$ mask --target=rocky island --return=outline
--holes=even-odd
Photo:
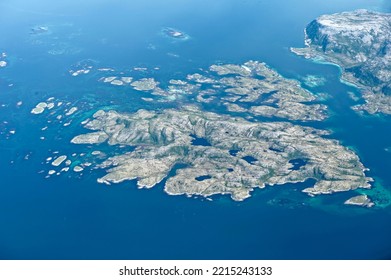
[[[310,121],[320,121],[327,118],[327,107],[322,104],[317,104],[317,100],[315,95],[301,87],[298,81],[285,78],[264,63],[256,61],[249,61],[241,65],[230,64],[216,65],[212,65],[208,70],[215,73],[222,78],[213,77],[208,73],[188,75],[187,79],[191,82],[195,82],[200,84],[209,90],[199,91],[197,99],[203,103],[216,102],[226,106],[229,112],[245,112],[252,115],[273,118],[280,118],[289,120]]]
[[[122,74],[102,77],[97,81],[111,84],[117,82],[128,86],[133,93],[144,92],[151,95],[150,101],[164,100],[172,102],[180,98],[180,103],[171,103],[169,108],[156,110],[141,110],[131,113],[123,113],[109,109],[97,110],[93,115],[80,123],[92,132],[76,135],[70,142],[75,145],[86,145],[87,150],[96,145],[107,145],[116,146],[108,153],[84,152],[66,157],[55,155],[51,167],[45,178],[72,170],[82,176],[85,169],[104,169],[108,173],[97,181],[106,184],[135,180],[140,188],[150,188],[163,181],[167,194],[208,197],[217,194],[230,195],[233,200],[240,201],[249,197],[254,189],[289,183],[311,182],[312,186],[303,187],[301,191],[311,196],[349,191],[361,188],[370,188],[372,179],[365,175],[365,168],[355,153],[330,137],[330,132],[309,127],[307,122],[319,122],[328,117],[327,108],[315,94],[303,88],[299,82],[282,76],[263,62],[249,61],[240,65],[232,64],[216,64],[201,72],[187,75],[185,79],[170,79],[168,83],[157,81],[153,78],[133,78]],[[40,114],[62,104],[49,98],[32,109],[31,114]],[[67,101],[67,108],[55,118],[60,121],[62,117],[72,118],[81,108]],[[314,85],[323,82],[317,77],[309,77]],[[211,112],[204,105],[222,109]]]
[[[346,12],[335,14],[322,16],[310,23],[305,30],[305,40],[306,48],[292,48],[293,52],[306,58],[336,64],[340,66],[342,70],[342,79],[357,86],[362,89],[365,104],[359,105],[354,107],[355,110],[364,110],[371,114],[378,113],[391,114],[391,14],[374,12],[365,10],[359,10],[351,12]]]
[[[287,122],[250,122],[242,118],[202,111],[197,106],[186,106],[181,108],[156,111],[139,110],[131,114],[100,110],[96,112],[91,120],[85,122],[85,127],[93,132],[77,136],[71,142],[75,144],[97,144],[106,142],[110,145],[127,146],[135,147],[133,151],[110,157],[94,167],[105,169],[108,173],[97,181],[108,184],[137,179],[137,183],[140,188],[151,188],[166,178],[165,191],[172,195],[198,195],[206,197],[216,194],[227,194],[237,201],[245,200],[255,188],[292,183],[303,182],[310,178],[315,179],[314,185],[302,191],[310,195],[326,194],[370,187],[371,178],[366,177],[363,166],[356,154],[336,141],[325,137],[329,132],[308,127],[295,125]],[[305,158],[299,166],[294,162]],[[171,171],[175,171],[173,176],[167,176]]]
[[[103,169],[108,173],[97,181],[106,184],[135,180],[140,188],[150,188],[163,181],[167,194],[208,197],[217,194],[230,195],[233,200],[240,201],[250,197],[253,189],[289,183],[311,182],[300,190],[311,196],[369,188],[372,179],[365,175],[365,168],[355,153],[331,138],[329,131],[312,128],[309,122],[320,122],[328,117],[328,108],[322,101],[322,97],[303,88],[298,81],[284,77],[263,62],[249,61],[242,64],[215,64],[197,73],[187,75],[185,79],[171,79],[161,82],[152,77],[134,78],[122,71],[98,78],[98,82],[129,87],[131,93],[143,92],[150,95],[139,96],[144,100],[172,103],[166,109],[152,110],[141,110],[131,113],[124,113],[103,107],[81,123],[89,132],[72,137],[71,143],[75,145],[86,145],[86,150],[100,144],[105,153],[90,152],[74,153],[68,156],[54,154],[50,157],[51,167],[45,178],[71,170],[81,176],[86,170]],[[32,108],[31,114],[40,114],[50,111],[48,116],[57,114],[56,118],[60,123],[63,117],[68,118],[63,125],[67,127],[83,108],[69,102],[65,102],[66,108],[60,112],[51,111],[64,103],[50,98]],[[323,82],[320,76],[307,76],[308,84],[315,87]],[[108,149],[107,144],[115,147]]]
[[[163,30],[162,31],[163,35],[176,39],[186,40],[190,37],[185,33],[174,28],[169,27],[165,27],[161,29]]]
[[[357,206],[366,207],[370,208],[370,207],[374,206],[374,204],[371,200],[367,195],[357,195],[359,196],[355,196],[345,201],[345,204],[348,205],[353,205]]]

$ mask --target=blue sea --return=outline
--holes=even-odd
[[[386,2],[378,0],[336,0],[322,1],[256,0],[122,1],[116,0],[52,1],[1,0],[0,5],[0,52],[6,52],[8,65],[0,70],[0,259],[391,259],[391,121],[391,117],[359,115],[349,108],[356,103],[348,95],[359,95],[359,90],[340,81],[340,70],[337,66],[310,62],[291,53],[289,47],[303,47],[304,27],[319,15],[365,8],[391,12]],[[80,123],[100,108],[112,108],[124,112],[133,112],[141,108],[154,109],[177,106],[191,102],[191,98],[169,103],[150,103],[139,99],[150,95],[121,87],[111,87],[98,82],[95,74],[73,77],[68,72],[84,64],[100,67],[111,67],[138,77],[152,77],[164,84],[173,78],[180,79],[216,63],[243,63],[249,60],[264,61],[285,77],[302,81],[308,74],[325,78],[324,85],[308,89],[317,94],[327,96],[323,102],[330,107],[331,117],[324,122],[310,125],[333,131],[331,137],[354,150],[369,170],[367,174],[375,179],[372,190],[365,192],[373,197],[378,206],[370,209],[342,205],[353,193],[311,198],[299,191],[314,182],[270,187],[252,192],[252,197],[242,202],[235,202],[225,196],[216,196],[210,201],[200,197],[170,196],[163,191],[164,182],[151,189],[137,189],[135,181],[108,186],[95,182],[105,171],[87,169],[82,174],[66,173],[46,179],[45,175],[50,168],[44,160],[57,151],[61,154],[83,153],[87,149],[68,143],[75,135],[85,132]],[[71,125],[67,129],[54,120],[56,116],[48,114],[34,115],[29,113],[36,104],[51,97],[79,107]],[[189,34],[186,41],[164,36],[161,30],[167,26]],[[112,152],[117,148],[102,145],[99,149]],[[38,33],[40,25],[48,27],[48,32]],[[221,109],[209,105],[208,110],[221,113]],[[145,71],[133,71],[135,67],[149,69]]]

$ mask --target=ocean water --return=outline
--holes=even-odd
[[[389,200],[391,188],[391,147],[391,117],[361,116],[349,109],[354,103],[348,93],[358,94],[358,90],[341,82],[339,69],[332,65],[317,64],[294,55],[288,48],[303,46],[303,30],[307,23],[322,14],[365,8],[379,10],[387,10],[386,2],[365,0],[357,1],[339,0],[316,2],[308,0],[246,1],[223,0],[209,1],[96,1],[69,1],[63,4],[46,1],[6,0],[0,2],[0,52],[7,52],[8,67],[0,71],[0,258],[5,259],[391,259],[391,209]],[[325,78],[325,84],[309,89],[317,94],[326,94],[325,102],[333,113],[331,118],[314,126],[334,131],[331,137],[355,150],[376,181],[372,190],[367,193],[374,197],[379,206],[369,210],[341,205],[352,194],[342,194],[310,198],[299,191],[314,182],[310,180],[302,184],[288,184],[254,191],[251,198],[243,202],[234,202],[226,196],[215,196],[212,200],[167,195],[163,191],[164,182],[151,189],[138,190],[134,181],[109,186],[97,184],[96,180],[105,171],[87,170],[81,174],[68,173],[46,179],[45,174],[49,168],[44,160],[55,152],[66,154],[86,152],[85,148],[68,144],[72,137],[86,130],[78,124],[99,108],[114,109],[132,112],[140,108],[157,109],[176,106],[190,101],[186,99],[171,103],[149,103],[141,100],[146,94],[97,83],[95,75],[73,77],[67,72],[85,63],[99,67],[112,67],[128,73],[133,67],[147,67],[147,72],[133,71],[132,76],[156,78],[163,84],[173,77],[181,79],[214,63],[242,63],[250,59],[264,61],[286,77],[304,81],[307,74]],[[67,129],[53,120],[55,116],[47,114],[32,116],[29,111],[38,103],[50,97],[77,105],[81,109],[73,117],[73,122]],[[190,35],[188,40],[175,40],[161,35],[163,27],[173,27]],[[31,29],[38,26],[49,26],[49,33],[31,34]],[[115,152],[115,148],[100,144],[99,149],[108,153]],[[208,110],[221,112],[221,108],[206,106]],[[47,132],[40,130],[49,125]],[[205,145],[201,138],[199,145]]]

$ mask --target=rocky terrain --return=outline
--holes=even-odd
[[[322,104],[317,104],[316,96],[310,92],[301,87],[299,82],[295,80],[286,79],[264,63],[256,61],[249,61],[241,65],[228,64],[220,65],[212,65],[209,70],[215,73],[223,78],[216,78],[208,73],[188,75],[187,79],[191,82],[196,82],[201,84],[206,88],[209,84],[210,89],[199,92],[197,98],[199,102],[208,103],[217,100],[217,102],[226,106],[228,111],[233,112],[245,112],[252,115],[273,118],[279,118],[288,120],[311,121],[320,121],[327,118],[327,107]],[[218,98],[214,95],[219,94]]]
[[[365,176],[364,167],[355,153],[341,145],[336,141],[322,137],[330,134],[326,131],[292,124],[285,122],[250,122],[244,119],[202,111],[196,107],[186,106],[178,110],[170,109],[159,111],[140,110],[132,114],[100,110],[94,114],[93,118],[85,123],[85,127],[93,132],[77,136],[71,142],[75,144],[97,144],[106,142],[110,145],[130,146],[135,147],[134,151],[110,157],[95,167],[107,169],[107,174],[97,181],[108,184],[137,179],[139,188],[151,188],[166,178],[165,191],[172,195],[198,195],[207,197],[216,194],[228,194],[236,201],[247,199],[254,188],[262,188],[268,185],[282,185],[286,183],[302,182],[310,178],[316,179],[316,184],[302,191],[310,195],[326,194],[363,188],[369,188],[371,179]],[[168,177],[169,172],[176,169],[175,174]],[[293,164],[298,160],[303,160],[301,165]]]
[[[172,79],[165,83],[161,83],[153,78],[134,79],[129,76],[118,75],[111,69],[103,71],[115,75],[98,78],[100,82],[116,86],[133,87],[135,91],[151,93],[151,101],[165,100],[170,103],[179,100],[188,100],[169,109],[147,110],[142,109],[132,113],[123,113],[107,109],[98,111],[91,117],[80,123],[92,132],[77,135],[70,140],[73,145],[86,145],[86,149],[105,149],[106,144],[118,147],[108,154],[101,152],[86,152],[63,156],[54,155],[45,161],[51,166],[46,178],[71,170],[82,175],[85,169],[105,169],[107,174],[97,180],[101,183],[111,184],[135,179],[140,188],[150,188],[163,181],[166,193],[173,195],[197,195],[207,197],[217,194],[226,194],[238,201],[248,198],[255,188],[301,182],[314,179],[313,185],[301,190],[311,196],[353,190],[360,188],[370,188],[371,178],[366,177],[365,168],[355,153],[329,137],[328,131],[308,127],[306,122],[319,122],[328,117],[327,107],[311,92],[301,87],[298,81],[285,78],[263,62],[249,61],[240,65],[230,64],[213,65],[197,73],[187,75],[186,79]],[[32,109],[31,114],[57,114],[53,110],[64,103],[50,99],[39,103]],[[57,120],[80,114],[81,109],[68,102],[65,111],[56,116]],[[319,77],[308,77],[308,81],[315,85],[323,82]],[[204,105],[220,108],[216,113],[205,110]],[[71,124],[69,119],[63,126]]]
[[[162,102],[174,102],[178,100],[189,99],[201,103],[212,103],[219,107],[224,107],[231,112],[244,113],[248,115],[271,118],[279,118],[289,120],[308,122],[309,121],[322,121],[328,117],[327,108],[324,104],[320,104],[315,95],[302,87],[298,81],[285,78],[264,63],[257,61],[248,61],[241,65],[231,64],[211,65],[208,70],[199,69],[203,72],[186,75],[186,79],[181,80],[171,79],[168,83],[162,83],[150,77],[148,78],[134,79],[128,76],[102,76],[99,81],[110,85],[130,87],[137,91],[150,93],[154,97],[143,100]],[[312,83],[322,83],[320,79],[315,79]],[[76,73],[81,70],[72,70]]]
[[[359,196],[355,196],[345,201],[345,204],[348,205],[352,205],[364,207],[370,207],[374,206],[374,204],[371,200],[367,195],[357,195]]]
[[[358,86],[363,90],[363,97],[367,103],[355,107],[356,110],[364,110],[370,113],[378,113],[391,114],[391,14],[374,12],[365,10],[352,11],[329,15],[324,15],[313,21],[305,28],[305,40],[306,48],[300,49],[292,47],[292,51],[309,59],[328,62],[336,64],[340,66],[342,70],[342,79]]]

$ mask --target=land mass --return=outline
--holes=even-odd
[[[134,151],[108,158],[95,168],[105,168],[108,173],[97,181],[108,184],[137,179],[137,183],[140,188],[151,188],[166,178],[165,191],[172,195],[198,195],[206,197],[216,194],[229,194],[235,201],[247,199],[254,188],[263,188],[267,185],[282,185],[286,183],[303,182],[310,178],[315,179],[314,185],[302,191],[310,195],[327,194],[361,188],[370,188],[371,178],[366,177],[363,166],[356,154],[336,141],[325,137],[329,132],[308,127],[295,125],[287,122],[250,122],[242,118],[202,111],[198,107],[186,106],[179,109],[167,109],[159,111],[140,110],[131,114],[100,110],[85,124],[86,128],[95,131],[74,138],[71,142],[76,144],[107,143],[111,145],[130,146],[135,147]],[[298,167],[292,162],[305,158],[305,163]],[[176,174],[168,176],[174,169]]]
[[[371,200],[367,195],[357,195],[359,196],[355,196],[347,200],[346,200],[344,204],[348,205],[352,205],[364,207],[369,207],[367,208],[374,206],[374,204]]]
[[[47,176],[71,170],[82,175],[84,168],[105,169],[107,174],[97,180],[101,183],[111,184],[135,179],[140,188],[150,188],[163,181],[166,193],[173,195],[202,196],[207,197],[217,194],[230,195],[236,202],[249,198],[253,189],[289,183],[309,182],[313,185],[301,190],[311,196],[354,190],[358,188],[370,188],[371,178],[366,177],[365,168],[355,153],[330,137],[330,132],[306,126],[310,122],[320,122],[328,117],[327,106],[323,104],[317,95],[303,88],[298,81],[285,78],[263,62],[249,61],[240,65],[232,64],[217,64],[193,74],[187,75],[185,80],[171,79],[168,83],[156,81],[153,77],[134,78],[124,73],[115,73],[99,78],[100,82],[132,88],[135,95],[144,92],[152,96],[142,100],[169,102],[180,100],[175,108],[124,113],[106,109],[96,111],[92,117],[80,123],[92,132],[75,136],[70,142],[76,145],[86,145],[89,150],[94,145],[101,145],[103,151],[106,144],[117,146],[108,153],[83,153],[85,163],[79,162],[74,157],[56,156],[51,165],[62,169],[56,173],[54,169],[50,170]],[[60,104],[50,99],[37,104],[30,113],[40,114]],[[57,119],[78,115],[79,108],[68,102],[63,115],[58,115]],[[315,86],[323,81],[318,77],[307,77]],[[215,112],[209,112],[206,108],[218,108]]]
[[[362,89],[365,104],[358,105],[353,108],[356,110],[364,110],[371,114],[380,113],[391,115],[391,14],[374,12],[366,10],[358,10],[356,11],[339,13],[330,15],[324,15],[311,22],[305,29],[305,40],[306,48],[292,48],[292,52],[310,59],[327,62],[339,65],[342,70],[342,79],[355,85]]]
[[[321,121],[327,118],[327,107],[323,104],[317,104],[317,99],[315,95],[301,87],[298,81],[286,78],[282,76],[263,62],[253,61],[249,61],[241,65],[230,64],[216,65],[212,65],[209,69],[209,71],[223,77],[217,78],[207,73],[188,75],[187,78],[189,82],[198,82],[205,89],[198,92],[197,100],[202,103],[209,103],[215,101],[217,104],[226,106],[228,111],[233,112],[246,113],[255,116],[307,122],[310,121]]]

